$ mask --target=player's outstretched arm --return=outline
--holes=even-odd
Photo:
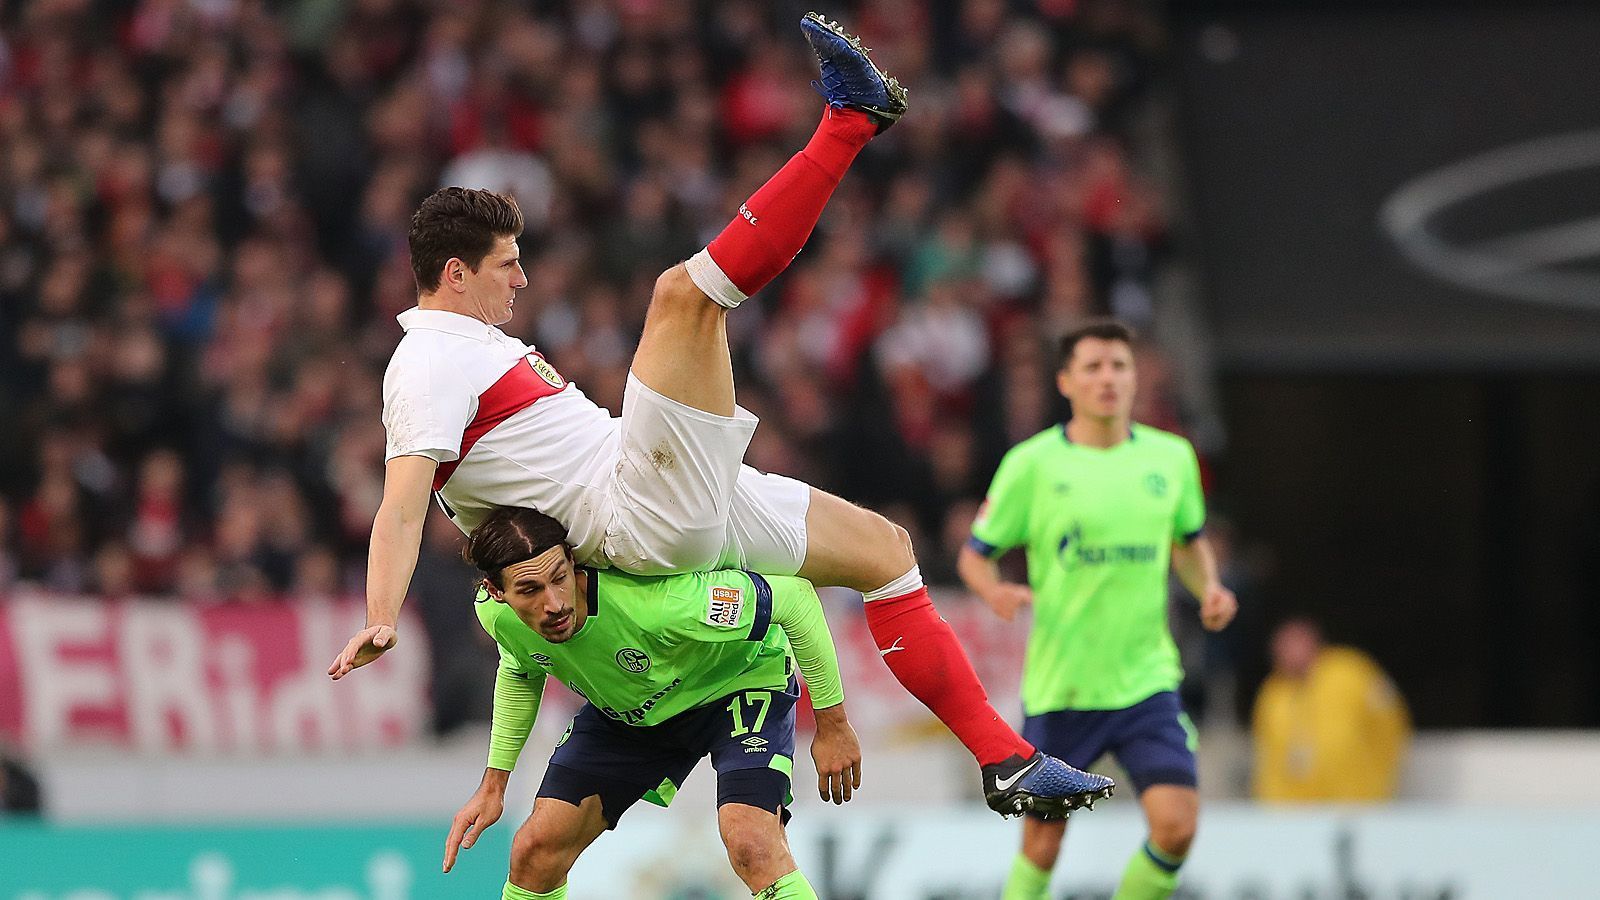
[[[329,667],[328,674],[336,680],[379,657],[397,643],[396,623],[416,564],[434,475],[438,465],[434,460],[421,456],[401,456],[390,460],[386,465],[383,497],[374,521],[369,548],[367,583],[367,626],[351,639]]]
[[[491,767],[486,769],[479,786],[474,794],[455,816],[446,842],[442,871],[448,873],[455,863],[459,849],[470,849],[478,837],[502,816],[504,808],[504,795],[511,772]]]

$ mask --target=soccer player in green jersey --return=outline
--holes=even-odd
[[[798,900],[817,896],[797,868],[784,837],[793,762],[797,665],[811,692],[817,728],[812,750],[822,799],[845,803],[860,784],[860,747],[845,714],[837,657],[812,583],[797,577],[768,577],[736,570],[649,577],[576,566],[563,525],[533,509],[501,507],[472,532],[466,554],[485,576],[477,607],[480,622],[500,648],[488,765],[478,790],[455,818],[446,845],[444,869],[502,814],[506,783],[535,721],[545,680],[553,675],[587,700],[554,752],[532,813],[515,835],[503,900],[566,897],[567,874],[581,852],[640,798],[665,807],[699,760],[709,754],[718,777],[718,821],[731,864],[753,894],[765,900]]]
[[[1138,790],[1150,835],[1125,868],[1115,900],[1168,898],[1194,836],[1198,811],[1193,729],[1175,694],[1182,673],[1166,617],[1168,564],[1200,602],[1202,622],[1211,631],[1225,627],[1236,613],[1236,597],[1219,582],[1214,552],[1202,532],[1205,510],[1196,455],[1186,439],[1130,421],[1136,383],[1131,331],[1119,323],[1099,320],[1063,337],[1058,388],[1072,402],[1073,418],[1022,442],[1004,456],[957,566],[967,586],[1007,621],[1026,603],[1035,606],[1022,679],[1026,739],[1072,766],[1087,767],[1107,751],[1115,754]],[[1044,898],[1067,823],[1030,816],[1024,823],[1023,846],[1006,884],[1003,900]],[[1003,582],[994,559],[1018,545],[1026,549],[1030,585]]]

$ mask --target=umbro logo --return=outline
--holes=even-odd
[[[769,752],[767,748],[768,741],[756,734],[746,738],[741,742],[745,747],[745,753],[762,753]]]

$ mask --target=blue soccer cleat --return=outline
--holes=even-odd
[[[809,12],[801,19],[801,29],[818,57],[821,79],[811,84],[833,107],[856,109],[866,114],[875,122],[879,134],[902,117],[907,109],[907,91],[895,78],[888,76],[873,63],[858,37],[848,34],[838,23],[829,21],[816,12]]]
[[[984,798],[990,808],[1006,817],[1031,813],[1047,819],[1065,818],[1073,811],[1080,808],[1092,809],[1096,800],[1111,796],[1116,783],[1111,778],[1077,769],[1051,756],[1036,751],[1034,755],[1020,765],[1003,763],[983,767]]]

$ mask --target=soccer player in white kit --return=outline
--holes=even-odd
[[[490,192],[445,187],[427,198],[413,217],[409,240],[419,306],[398,317],[405,332],[384,376],[384,419],[387,436],[385,488],[370,542],[367,586],[368,626],[352,638],[328,671],[336,680],[396,645],[396,620],[413,572],[430,494],[465,533],[498,506],[533,507],[563,522],[578,561],[647,575],[735,567],[863,591],[868,624],[885,662],[899,681],[951,729],[982,765],[986,802],[999,812],[1061,815],[1110,790],[1111,780],[1079,771],[1037,751],[997,715],[956,637],[929,600],[906,532],[881,516],[788,477],[761,473],[741,463],[757,419],[736,405],[725,314],[783,270],[800,250],[857,152],[905,112],[905,91],[873,65],[858,41],[812,13],[801,24],[818,56],[827,108],[812,141],[751,197],[709,247],[658,277],[626,386],[620,418],[597,406],[534,349],[498,329],[512,317],[516,291],[526,285],[516,241],[524,224],[513,200]]]

